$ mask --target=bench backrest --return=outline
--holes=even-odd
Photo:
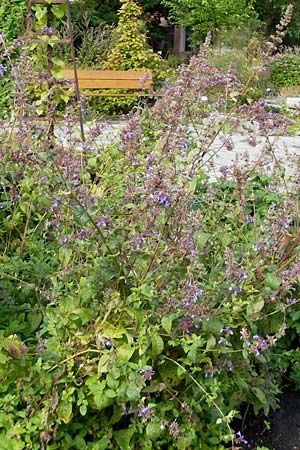
[[[152,86],[152,72],[132,71],[122,71],[100,70],[77,70],[79,89],[119,89],[150,90]],[[74,70],[61,70],[62,77],[74,80]]]

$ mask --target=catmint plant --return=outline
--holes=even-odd
[[[2,392],[0,402],[6,413],[1,425],[0,438],[5,449],[15,445],[33,448],[123,448],[150,449],[173,448],[234,449],[247,443],[242,430],[233,430],[231,423],[238,416],[242,400],[250,403],[256,413],[261,409],[266,413],[276,404],[282,367],[287,365],[285,349],[298,316],[299,239],[297,221],[299,185],[287,180],[278,161],[270,175],[261,170],[274,156],[271,137],[284,132],[285,121],[280,114],[269,112],[262,100],[248,105],[233,100],[244,90],[233,71],[223,72],[208,62],[209,37],[200,53],[178,69],[176,80],[152,108],[137,109],[126,118],[126,124],[113,143],[103,143],[103,124],[91,125],[86,141],[82,143],[76,132],[76,107],[68,106],[64,112],[64,123],[49,134],[49,122],[24,120],[38,105],[35,97],[30,95],[29,74],[32,70],[37,83],[47,83],[49,74],[35,70],[27,48],[20,56],[20,65],[12,70],[16,85],[16,117],[9,132],[1,131],[0,213],[1,291],[2,308],[0,342]],[[241,131],[252,144],[265,139],[264,151],[259,162],[253,164],[247,158],[221,170],[219,178],[211,181],[207,169],[220,149],[232,150],[233,134]],[[44,101],[49,111],[57,111],[56,84]]]

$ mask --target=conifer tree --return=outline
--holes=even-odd
[[[143,70],[148,69],[152,71],[153,75],[157,80],[166,78],[167,64],[163,59],[160,54],[154,52],[148,43],[147,36],[144,24],[141,19],[142,9],[135,0],[120,0],[122,5],[118,13],[119,18],[115,37],[107,59],[103,68],[115,70]]]

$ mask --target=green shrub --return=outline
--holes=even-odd
[[[281,55],[276,57],[270,62],[268,66],[270,71],[271,80],[274,86],[278,88],[283,87],[300,86],[300,70],[299,72],[300,57],[295,55]]]
[[[24,21],[26,14],[26,0],[16,0],[12,1],[8,0],[2,0],[0,7],[0,13],[1,33],[4,33],[8,42],[10,42],[15,38],[16,38],[24,33]]]
[[[270,78],[269,72],[260,69],[260,59],[257,57],[249,56],[248,48],[242,50],[226,48],[220,49],[216,48],[211,51],[210,59],[216,67],[226,71],[233,71],[242,83],[244,86],[244,93],[238,98],[242,102],[248,102],[255,101],[266,96],[269,90],[273,88]]]
[[[13,103],[12,84],[9,76],[2,76],[4,77],[0,77],[0,118],[4,118],[9,116]]]
[[[257,48],[265,37],[261,33],[257,31],[258,27],[258,23],[254,21],[250,21],[243,24],[243,28],[221,28],[215,31],[213,35],[213,45],[219,48],[236,49],[239,51],[241,51],[249,46],[249,42],[257,40]]]
[[[119,19],[118,24],[115,30],[115,35],[112,40],[112,45],[108,52],[106,61],[103,62],[102,68],[110,70],[138,70],[142,71],[149,70],[153,73],[154,89],[160,88],[162,82],[166,80],[171,76],[171,72],[166,61],[157,53],[155,53],[148,43],[144,25],[141,19],[142,9],[135,0],[121,0],[122,5],[118,13]],[[122,112],[127,112],[139,102],[133,98],[115,98],[111,97],[92,100],[100,110],[106,114],[112,114]]]
[[[141,19],[142,10],[135,0],[121,0],[122,5],[119,11],[119,20],[115,31],[116,36],[111,47],[107,58],[102,68],[113,70],[151,70],[155,81],[160,81],[165,79],[168,66],[165,60],[157,53],[155,53],[148,43],[144,25]]]
[[[103,61],[105,61],[112,39],[113,27],[104,23],[96,26],[91,26],[88,18],[85,14],[83,23],[74,23],[73,28],[74,41],[75,43],[76,61],[79,68],[101,69]],[[61,58],[65,62],[65,66],[70,65],[70,46],[63,46],[59,45],[54,48],[55,55]],[[68,29],[65,23],[61,28],[61,33],[66,39],[68,36]]]
[[[0,7],[0,50],[9,45],[15,38],[24,33],[24,20],[26,13],[26,0],[14,0],[13,2],[8,0],[2,0]],[[6,68],[6,72],[2,75],[0,69],[0,118],[8,117],[13,103],[12,85],[10,79],[8,65],[5,57],[1,62]],[[15,57],[10,54],[10,58]]]

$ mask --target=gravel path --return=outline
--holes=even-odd
[[[263,151],[264,155],[266,151],[266,141],[262,138],[256,147],[250,146],[246,136],[241,134],[237,134],[232,137],[234,148],[230,151],[222,146],[221,140],[216,140],[212,150],[207,157],[204,158],[205,163],[205,169],[213,180],[218,177],[221,169],[225,166],[230,166],[237,160],[241,161],[241,156],[249,157],[249,161],[259,161]],[[290,174],[293,172],[293,166],[296,167],[296,160],[300,160],[300,136],[283,136],[279,137],[271,137],[269,142],[273,143],[274,154],[277,160],[283,163],[287,169],[287,173]],[[97,141],[98,144],[103,145],[118,141],[120,135],[120,131],[126,126],[126,120],[120,120],[118,121],[104,121],[97,124],[102,128],[102,132]],[[66,144],[67,134],[67,128],[60,124],[55,128],[55,134],[59,142]],[[80,131],[79,126],[74,128],[74,135],[80,139]],[[94,125],[86,124],[84,126],[85,135],[88,135],[89,129]],[[9,125],[1,123],[2,130],[9,127]],[[273,163],[263,166],[264,169],[271,168]]]
[[[263,154],[267,153],[266,147],[267,141],[263,138],[258,139],[258,144],[254,147],[249,145],[247,136],[241,134],[237,134],[232,137],[234,145],[231,151],[227,150],[222,144],[221,139],[216,139],[212,151],[204,159],[206,162],[205,169],[209,174],[212,179],[216,178],[220,174],[220,170],[225,166],[231,166],[236,160],[240,160],[246,156],[252,162],[259,162]],[[279,137],[271,136],[269,142],[273,144],[273,153],[277,161],[283,163],[287,170],[287,174],[292,174],[295,161],[300,158],[300,136],[281,136]],[[98,144],[104,145],[112,142],[116,142],[119,138],[120,132],[126,125],[126,121],[109,121],[100,123],[104,130],[98,140]],[[57,132],[58,139],[65,139],[63,129],[61,127]],[[269,165],[264,164],[263,168],[267,170],[274,164],[274,159],[271,155]],[[85,124],[85,133],[88,134],[89,126]],[[76,133],[80,136],[79,129]],[[271,161],[273,158],[273,164]]]

